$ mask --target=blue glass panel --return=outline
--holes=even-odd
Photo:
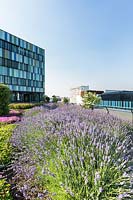
[[[7,42],[7,32],[5,32],[5,39]]]
[[[14,59],[16,62],[16,53],[14,53]]]
[[[2,57],[2,48],[0,48],[0,57]]]

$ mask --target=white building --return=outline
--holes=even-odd
[[[74,103],[80,105],[81,104],[82,106],[82,95],[84,92],[89,90],[89,86],[78,86],[80,87],[72,88],[71,90],[70,103]]]

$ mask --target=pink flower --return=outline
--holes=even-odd
[[[2,116],[4,117],[0,117],[0,122],[7,123],[12,123],[18,121],[20,121],[20,117],[16,116],[12,116],[6,117]]]
[[[9,115],[21,115],[22,113],[22,111],[14,110],[10,110]]]

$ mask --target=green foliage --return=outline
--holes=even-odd
[[[49,97],[46,95],[44,95],[44,102],[49,103],[50,101],[50,97]]]
[[[5,115],[9,113],[9,105],[8,107],[10,100],[10,89],[8,88],[9,87],[3,84],[0,84],[0,115]]]
[[[38,159],[38,155],[36,153],[35,149],[39,149],[38,150],[40,153],[42,150],[40,146],[38,145],[38,141],[40,141],[44,139],[45,135],[45,133],[41,131],[37,131],[37,132],[33,130],[31,133],[30,131],[24,139],[23,137],[23,141],[26,147],[26,148],[30,149],[31,152],[34,152],[34,158],[32,159],[36,160],[36,171],[33,181],[32,179],[33,185],[37,185],[40,189],[40,194],[41,192],[41,191],[48,190],[49,194],[49,197],[51,197],[51,200],[68,200],[68,196],[65,190],[61,185],[63,173],[65,173],[60,170],[59,172],[55,166],[56,161],[57,157],[57,153],[56,155],[55,149],[57,146],[58,138],[55,136],[53,136],[53,140],[51,137],[48,137],[45,141],[45,147],[49,152],[49,156],[43,154],[43,160]],[[46,171],[46,173],[43,173],[43,170]],[[45,164],[45,169],[44,167],[44,162]],[[48,168],[48,172],[47,172],[46,168],[47,170]],[[52,194],[57,194],[55,195]]]
[[[101,97],[96,96],[96,94],[89,92],[85,92],[84,96],[83,97],[83,107],[88,108],[92,108],[93,109],[95,105],[99,104],[101,100]]]
[[[4,125],[5,124],[0,124],[0,164],[5,164],[9,163],[10,159],[11,149],[12,149],[9,141],[13,131],[16,126],[17,125],[12,124]]]
[[[0,200],[13,200],[12,196],[11,198],[10,189],[10,184],[7,183],[5,179],[1,179],[0,182]]]
[[[12,103],[9,105],[10,109],[28,109],[34,107],[34,104],[32,103]]]
[[[13,131],[16,126],[17,125],[12,124],[8,125],[0,124],[0,165],[5,165],[9,163],[11,158],[10,157],[12,149],[11,145],[9,141]],[[11,198],[10,189],[10,183],[9,185],[6,181],[6,179],[1,179],[0,182],[0,200],[13,200],[12,196]]]
[[[54,95],[52,97],[52,101],[53,103],[57,103],[58,102],[58,98]]]
[[[61,195],[62,199],[72,200],[77,200],[81,199],[88,200],[93,200],[106,199],[104,200],[110,199],[114,199],[110,197],[113,196],[116,200],[115,195],[123,191],[118,188],[114,188],[114,186],[112,183],[116,184],[117,183],[118,185],[122,182],[130,181],[126,178],[124,178],[121,171],[111,163],[107,165],[107,164],[101,167],[100,166],[101,161],[102,159],[100,159],[96,161],[98,162],[93,164],[91,158],[89,160],[87,154],[84,158],[82,162],[81,161],[82,158],[78,155],[78,152],[82,145],[85,145],[82,143],[88,143],[88,147],[87,145],[84,149],[84,151],[88,152],[91,154],[93,148],[94,154],[95,157],[98,153],[102,158],[102,152],[99,152],[97,148],[93,145],[89,143],[89,138],[85,138],[85,141],[81,141],[81,140],[75,137],[75,140],[73,146],[76,144],[77,148],[72,148],[70,145],[70,140],[68,139],[64,139],[64,140],[60,146],[57,148],[61,150],[57,152],[61,154],[56,155],[53,159],[55,161],[51,161],[53,165],[50,169],[51,173],[55,173],[55,180],[54,179],[54,178],[49,179],[48,183],[52,181],[52,188],[54,184],[54,182],[60,186],[60,183],[65,186],[68,193],[66,199],[66,193],[62,193]],[[49,191],[51,191],[51,189],[49,186]],[[56,200],[57,199],[53,197],[54,200]],[[56,167],[57,165],[56,170],[55,169],[55,165]],[[60,178],[56,179],[58,176]],[[70,159],[71,156],[71,161]],[[96,179],[97,176],[97,181]],[[101,184],[104,183],[103,185]]]
[[[49,136],[44,136],[44,132],[33,132],[29,133],[25,139],[25,145],[33,152],[35,151],[34,156],[34,160],[36,160],[36,173],[32,181],[34,186],[36,183],[40,189],[40,192],[44,190],[48,190],[52,200],[77,200],[81,199],[88,200],[108,200],[106,199],[112,200],[117,198],[115,196],[121,192],[126,191],[126,189],[122,191],[119,187],[114,187],[116,183],[119,185],[120,183],[128,181],[127,177],[123,177],[123,173],[114,163],[110,161],[109,163],[103,161],[103,157],[102,156],[103,152],[98,150],[96,146],[90,143],[89,135],[79,138],[73,135],[73,137],[70,136],[62,138],[62,142],[56,135]],[[39,152],[42,151],[41,147],[36,143],[44,138],[45,137],[45,148],[48,152],[48,156],[43,152],[43,160],[39,159],[36,153],[35,148],[38,149]],[[82,158],[78,153],[81,148],[83,151],[83,161],[81,160]],[[114,155],[115,149],[112,149],[112,156]],[[101,165],[102,161],[104,163],[105,164]],[[71,140],[72,144],[69,144]],[[89,158],[88,155],[92,155]],[[91,152],[93,148],[93,153]]]
[[[9,108],[12,109],[29,109],[34,107],[37,106],[43,105],[43,102],[39,102],[41,103],[13,103],[9,104]]]
[[[69,103],[69,98],[65,97],[63,99],[63,103],[65,104]]]

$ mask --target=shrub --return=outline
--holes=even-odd
[[[3,84],[0,84],[0,115],[3,115],[8,114],[9,110],[9,106],[7,105],[9,105],[10,97],[10,89],[8,88],[9,87]]]
[[[32,103],[12,103],[9,105],[10,109],[28,109],[34,107],[34,104]]]
[[[25,198],[35,199],[39,198],[46,199],[52,198],[54,200],[82,200],[99,200],[120,199],[122,195],[126,199],[132,199],[131,194],[131,181],[130,177],[131,165],[131,139],[128,133],[130,125],[127,126],[126,123],[112,116],[94,111],[88,110],[74,106],[63,106],[51,111],[46,110],[42,107],[38,108],[40,112],[34,116],[28,115],[24,118],[19,127],[15,131],[12,137],[12,144],[17,148],[19,153],[15,152],[14,156],[17,158],[14,161],[13,168],[15,172],[14,180],[17,186],[18,190],[22,192]]]
[[[7,183],[5,179],[1,179],[0,182],[0,199],[3,200],[13,200],[12,196],[11,198],[10,189],[10,184]]]
[[[85,92],[84,96],[83,97],[83,107],[88,108],[92,108],[93,109],[95,105],[99,104],[101,100],[101,98],[97,96],[95,96],[97,95],[91,92]]]
[[[65,97],[63,99],[63,103],[66,104],[70,103],[69,102],[69,98]]]
[[[10,138],[14,129],[17,126],[15,125],[6,125],[0,124],[0,165],[6,165],[10,163],[11,159],[11,155],[12,147],[10,143]],[[8,184],[5,178],[0,180],[0,199],[3,200],[13,200],[12,196],[11,198],[10,189],[10,184]]]
[[[58,102],[58,98],[54,95],[52,97],[52,101],[53,103],[57,103]]]
[[[11,148],[10,139],[11,136],[13,131],[16,126],[17,125],[11,124],[13,125],[8,125],[0,124],[0,153],[1,151],[0,156],[0,164],[4,164],[9,163],[10,159]]]
[[[43,105],[43,102],[39,102],[41,103],[11,103],[9,106],[10,109],[28,109],[32,108],[36,106],[40,106]]]
[[[49,98],[46,94],[44,97],[44,101],[45,103],[49,103],[50,101],[50,96]]]

